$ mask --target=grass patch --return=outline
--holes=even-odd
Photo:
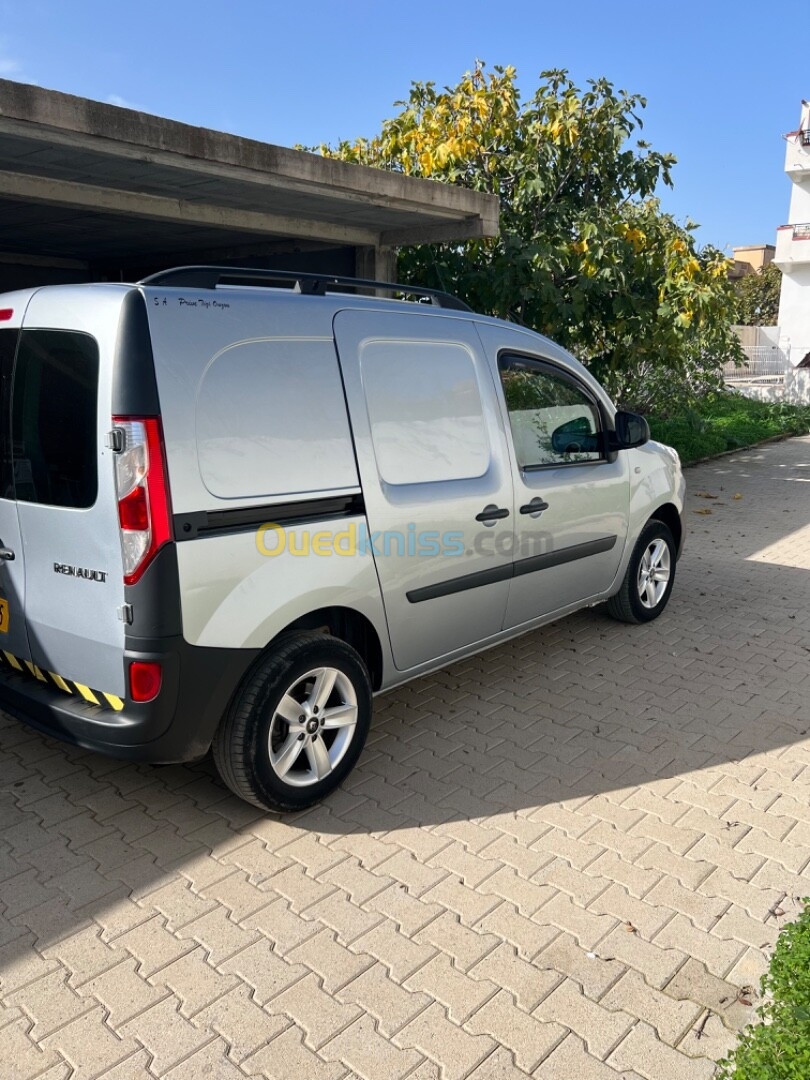
[[[745,1029],[735,1050],[718,1065],[717,1080],[806,1080],[810,1075],[810,905],[805,898],[805,909],[797,921],[785,926],[777,942],[769,970],[762,978],[762,993],[767,996],[765,1004],[756,1011],[763,1023]]]
[[[649,419],[652,437],[675,448],[685,464],[728,451],[747,447],[776,436],[799,435],[810,433],[810,406],[756,401],[730,391],[721,391],[707,395],[696,407],[686,411],[683,415],[664,419],[653,417]]]

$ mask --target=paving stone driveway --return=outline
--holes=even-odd
[[[505,1080],[529,1075],[547,1080],[705,1079],[751,1013],[767,949],[810,885],[804,872],[810,857],[810,440],[801,438],[689,470],[689,540],[667,615],[646,629],[617,625],[598,612],[583,613],[381,698],[366,754],[347,787],[314,811],[284,819],[260,815],[225,792],[207,764],[187,768],[131,766],[60,745],[0,715],[0,1070],[3,1080],[32,1077],[194,1080],[384,1078]]]

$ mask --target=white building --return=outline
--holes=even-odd
[[[803,101],[799,129],[786,135],[787,143],[785,169],[792,182],[789,223],[780,227],[777,234],[775,262],[783,272],[779,309],[780,343],[785,350],[790,349],[790,360],[795,367],[810,353],[810,103]]]

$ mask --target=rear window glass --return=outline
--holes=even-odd
[[[12,457],[9,424],[11,391],[14,357],[19,331],[15,329],[2,329],[0,333],[0,498],[14,499]]]
[[[14,380],[12,410],[12,443],[16,497],[19,501],[85,509],[94,503],[97,495],[97,405],[99,361],[97,344],[93,338],[83,333],[57,330],[23,330],[20,337]]]

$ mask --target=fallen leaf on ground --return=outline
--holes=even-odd
[[[738,493],[733,496],[734,500],[739,500],[743,498],[743,494]]]
[[[700,509],[693,510],[693,513],[703,515],[708,515],[712,514],[712,508],[702,508]]]
[[[717,499],[719,496],[711,494],[705,491],[700,491],[695,493],[696,497],[700,498],[709,499]]]

